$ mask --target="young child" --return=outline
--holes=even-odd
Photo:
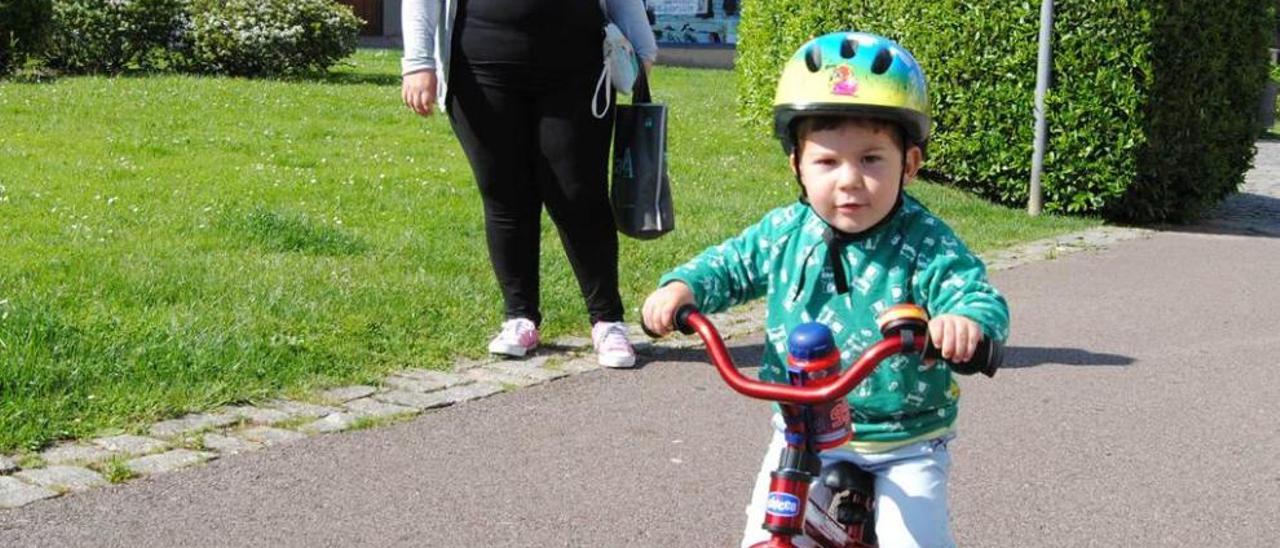
[[[786,64],[775,96],[775,128],[802,190],[799,203],[771,211],[758,223],[662,277],[658,288],[643,303],[643,322],[657,334],[671,332],[674,310],[688,302],[709,313],[762,296],[768,300],[765,350],[760,378],[786,384],[786,337],[799,324],[815,320],[831,328],[845,365],[881,338],[874,319],[889,306],[910,301],[930,314],[929,335],[946,361],[967,362],[982,337],[1007,338],[1008,310],[1004,299],[987,281],[985,267],[944,223],[902,190],[918,171],[931,127],[924,75],[909,51],[887,39],[870,34],[849,32],[824,35],[804,44]],[[822,453],[823,460],[847,459],[874,474],[878,508],[876,528],[881,546],[952,546],[946,492],[950,462],[946,444],[953,436],[959,390],[945,364],[922,363],[918,357],[901,356],[887,360],[847,397],[853,412],[854,440],[846,446]],[[770,538],[762,527],[770,476],[785,445],[780,417],[774,415],[775,434],[763,462],[750,505],[743,547]]]

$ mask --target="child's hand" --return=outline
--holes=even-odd
[[[674,316],[677,309],[682,305],[694,303],[694,295],[688,286],[682,282],[676,281],[667,284],[650,294],[646,299],[642,307],[642,320],[648,329],[659,336],[666,335],[674,330]]]
[[[943,358],[954,363],[962,363],[970,360],[983,336],[983,331],[977,323],[966,317],[953,314],[944,314],[933,318],[929,322],[929,331],[932,343],[935,348],[939,349]]]

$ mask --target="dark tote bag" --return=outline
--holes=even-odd
[[[631,105],[617,104],[612,159],[612,173],[611,204],[618,230],[625,235],[639,239],[654,239],[675,229],[674,212],[666,162],[667,106],[652,102],[646,72],[641,68],[634,88]]]

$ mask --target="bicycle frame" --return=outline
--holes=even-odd
[[[904,352],[923,352],[927,342],[922,329],[900,329],[869,348],[834,382],[818,387],[794,386],[751,380],[738,371],[718,332],[710,320],[694,309],[686,308],[677,313],[677,324],[684,333],[696,332],[704,342],[711,360],[722,378],[732,389],[746,396],[788,405],[809,406],[842,398],[875,370],[882,360]],[[795,537],[806,533],[821,546],[870,546],[863,543],[859,533],[856,538],[825,511],[814,513],[807,512],[810,483],[821,471],[821,462],[808,433],[813,430],[806,427],[799,444],[788,446],[784,451],[777,470],[773,471],[764,526],[773,535],[770,541],[758,543],[757,547],[781,548],[811,545],[807,542],[796,544]]]

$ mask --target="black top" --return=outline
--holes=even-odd
[[[598,69],[602,62],[601,44],[604,18],[598,0],[462,0],[459,4],[454,33],[454,54],[456,59],[474,68],[496,65],[520,65],[542,69],[577,69],[591,67]]]

